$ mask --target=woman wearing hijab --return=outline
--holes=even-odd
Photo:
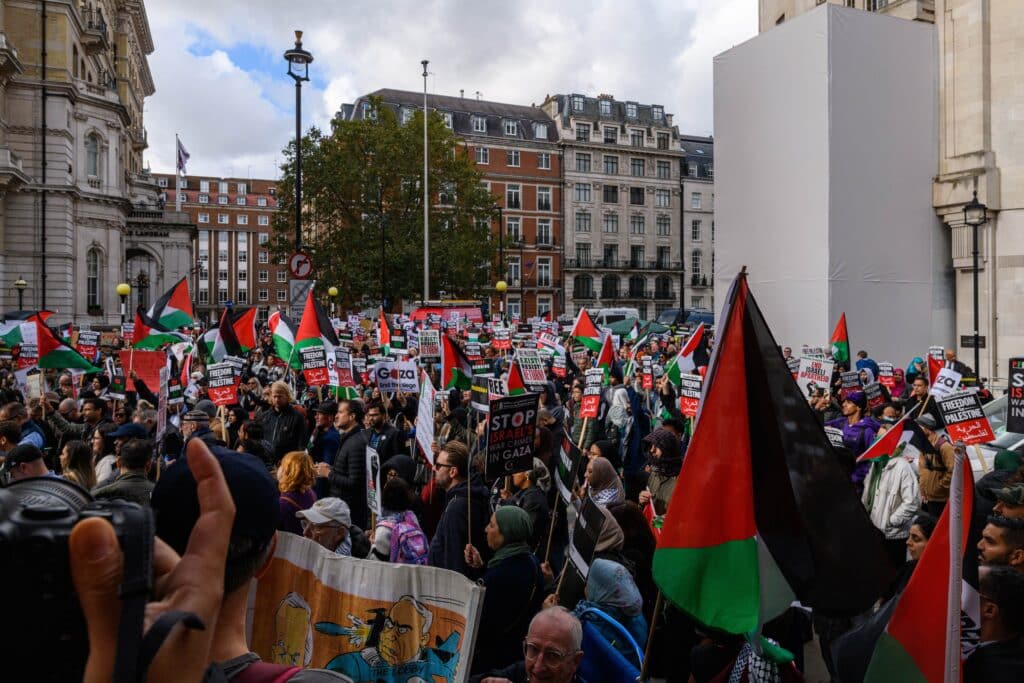
[[[589,459],[602,458],[607,459],[612,465],[615,470],[620,470],[622,465],[620,455],[618,450],[613,442],[607,439],[595,441],[586,452]]]
[[[927,380],[929,376],[928,371],[928,367],[924,360],[920,357],[914,357],[908,367],[905,374],[906,385],[912,386],[915,379],[920,376]]]
[[[543,555],[549,532],[550,510],[546,494],[540,483],[545,480],[550,484],[548,471],[540,459],[534,458],[533,469],[516,473],[511,476],[512,489],[502,488],[500,494],[501,501],[498,505],[514,505],[528,512],[533,531],[530,543],[533,552]]]
[[[655,430],[642,440],[648,446],[650,455],[647,467],[650,473],[646,490],[639,494],[639,503],[642,507],[651,501],[657,515],[665,515],[682,464],[681,445],[677,435],[663,427]]]
[[[893,368],[893,375],[894,385],[890,395],[896,398],[905,398],[909,391],[905,375],[904,370],[900,368]]]
[[[591,563],[585,589],[585,599],[578,603],[574,611],[578,618],[590,620],[585,616],[586,608],[591,607],[599,609],[612,617],[629,632],[641,650],[645,647],[648,629],[642,610],[643,601],[639,590],[628,570],[623,566],[613,561],[605,559],[596,559]],[[634,654],[629,648],[620,646],[621,640],[614,631],[609,628],[603,620],[596,619],[593,623],[606,639],[628,658]]]
[[[509,505],[497,508],[485,529],[488,548],[494,551],[481,580],[486,589],[480,623],[488,625],[479,631],[471,672],[475,674],[501,668],[522,660],[522,642],[526,635],[530,621],[539,610],[544,597],[543,579],[538,562],[532,553],[530,546],[533,530],[529,515],[524,509]],[[467,544],[465,551],[465,562],[472,567],[479,568],[484,565],[477,547]]]
[[[612,464],[604,457],[591,459],[586,466],[585,481],[585,490],[598,505],[607,506],[624,502],[625,496],[622,484]]]

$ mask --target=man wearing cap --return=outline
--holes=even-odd
[[[146,476],[154,453],[154,444],[147,437],[129,439],[118,446],[118,454],[116,460],[118,475],[112,483],[95,488],[92,493],[95,499],[123,499],[148,507],[154,485]],[[141,425],[125,425],[117,431],[126,427],[137,427]]]
[[[11,449],[7,454],[0,472],[6,474],[11,482],[37,477],[56,476],[46,465],[42,451],[34,445],[28,444],[20,444]]]
[[[183,416],[181,426],[182,434],[186,441],[194,438],[202,440],[210,447],[227,445],[210,429],[210,418],[208,414],[201,410],[194,409],[189,411]]]
[[[1024,484],[1016,484],[1000,489],[993,491],[996,500],[993,510],[993,514],[1012,519],[1024,519]]]
[[[370,544],[361,528],[353,526],[349,507],[343,500],[333,497],[328,497],[316,501],[311,508],[294,513],[302,520],[303,535],[338,555],[364,558],[369,554]]]
[[[936,517],[940,516],[949,496],[955,455],[954,448],[946,435],[938,433],[938,423],[928,412],[917,417],[915,421],[934,449],[932,452],[922,452],[918,459],[918,468],[923,509]]]

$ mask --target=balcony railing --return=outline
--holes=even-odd
[[[595,299],[594,289],[573,289],[573,298],[577,300],[590,299]]]
[[[565,268],[572,269],[618,269],[641,270],[680,270],[682,265],[680,261],[616,259],[608,258],[603,259],[599,258],[587,259],[571,258],[565,260]]]
[[[109,36],[108,25],[101,12],[97,9],[82,9],[82,20],[84,30],[82,36],[82,40],[88,52],[96,52],[102,50],[109,49],[110,45]]]

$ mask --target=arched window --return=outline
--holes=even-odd
[[[89,134],[85,140],[86,162],[86,172],[88,176],[93,177],[99,176],[100,157],[99,154],[100,143],[99,138],[96,134]]]
[[[637,276],[635,275],[630,277],[629,282],[629,292],[631,298],[641,298],[646,296],[646,279],[642,276]]]
[[[691,274],[696,277],[699,277],[702,273],[702,252],[699,250],[694,250],[691,255]]]
[[[100,307],[99,288],[100,260],[99,249],[92,248],[87,251],[86,259],[87,301],[87,308]]]
[[[657,277],[655,283],[655,297],[663,299],[671,297],[671,277],[664,275]]]
[[[585,274],[574,276],[574,298],[593,298],[593,281],[592,276]]]
[[[616,299],[619,295],[619,277],[616,275],[605,275],[602,279],[602,288],[601,297],[605,299]]]

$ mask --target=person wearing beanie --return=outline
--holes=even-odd
[[[880,426],[879,421],[868,412],[865,394],[861,391],[850,391],[844,397],[841,404],[842,417],[827,422],[826,426],[838,428],[842,431],[844,446],[852,452],[855,458],[860,456],[874,441]],[[870,467],[869,461],[856,465],[851,478],[857,489],[858,495],[863,494],[863,483]]]

